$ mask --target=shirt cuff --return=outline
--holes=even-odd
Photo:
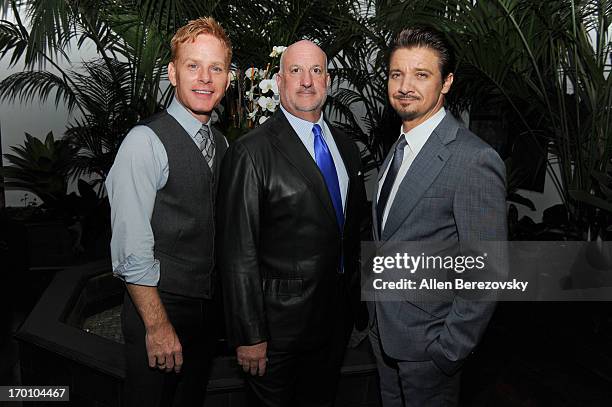
[[[113,274],[127,283],[146,286],[157,286],[159,281],[160,273],[160,265],[159,260],[141,257],[131,254],[113,270]]]

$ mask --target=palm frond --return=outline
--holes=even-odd
[[[27,67],[32,67],[37,64],[41,69],[48,60],[42,56],[54,59],[59,55],[67,59],[66,48],[76,29],[75,18],[76,16],[71,6],[70,2],[63,0],[47,0],[45,1],[26,1],[27,13],[31,29],[29,33],[28,46],[24,61]]]
[[[56,106],[61,102],[65,103],[71,112],[77,103],[77,97],[73,89],[68,85],[64,79],[50,72],[44,71],[24,71],[12,74],[0,82],[0,96],[1,100],[18,100],[23,103],[38,100],[45,102],[54,93],[54,102]]]
[[[27,50],[28,43],[27,32],[24,32],[19,25],[5,20],[0,20],[0,59],[3,59],[9,52],[11,56],[9,63],[10,67],[14,65],[20,60]]]

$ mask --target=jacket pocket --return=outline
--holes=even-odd
[[[303,279],[288,279],[272,278],[268,278],[263,280],[263,291],[266,296],[283,297],[301,297],[303,293]]]

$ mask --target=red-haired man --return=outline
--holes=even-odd
[[[168,76],[175,89],[175,98],[166,110],[140,123],[129,132],[122,144],[106,182],[112,213],[113,234],[111,244],[113,272],[125,281],[127,289],[122,312],[122,326],[125,343],[127,366],[125,406],[202,406],[213,346],[210,325],[216,311],[212,310],[214,215],[215,192],[220,163],[227,147],[226,139],[210,123],[211,113],[222,98],[229,84],[231,44],[222,27],[213,18],[198,18],[179,29],[171,41],[172,59],[168,66]]]

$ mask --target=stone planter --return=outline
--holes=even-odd
[[[22,385],[70,385],[70,402],[66,405],[83,406],[121,406],[125,366],[122,343],[84,330],[82,325],[89,317],[120,306],[124,287],[121,282],[111,275],[108,260],[65,269],[57,274],[17,334],[21,363]],[[342,378],[338,395],[338,405],[363,406],[377,406],[378,394],[375,364],[367,339],[357,348],[348,350],[342,372]],[[244,384],[234,357],[220,352],[214,359],[210,380],[207,387],[208,396],[204,407],[231,406],[244,406]]]

